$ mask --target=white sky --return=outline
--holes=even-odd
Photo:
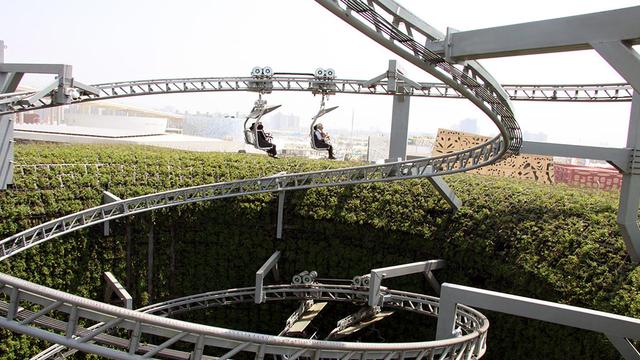
[[[311,72],[318,67],[333,67],[340,78],[368,79],[385,72],[388,60],[400,58],[345,23],[311,0],[185,0],[181,1],[121,0],[99,1],[71,0],[5,0],[0,15],[0,38],[6,42],[5,62],[44,63],[64,63],[73,65],[74,77],[85,84],[155,78],[220,76],[248,76],[254,66],[271,66],[275,71]],[[430,24],[445,33],[447,25],[462,31],[640,5],[640,1],[620,0],[598,1],[591,0],[483,1],[461,1],[449,5],[421,0],[402,0],[401,4]],[[597,104],[570,104],[527,102],[514,102],[518,119],[524,131],[534,133],[545,132],[553,142],[624,147],[631,103]],[[593,50],[567,53],[484,60],[480,61],[502,84],[543,84],[624,82]],[[410,131],[435,132],[438,127],[451,127],[466,118],[477,118],[482,133],[489,135],[497,132],[491,122],[467,101],[414,98],[411,104]],[[131,98],[120,102],[154,108],[172,106],[180,110],[236,113],[249,111],[256,94],[233,92],[150,96]],[[391,97],[352,95],[338,95],[331,98],[330,105],[341,105],[324,122],[327,127],[350,127],[352,111],[356,113],[355,127],[365,130],[376,129],[388,131],[391,117]],[[274,93],[266,97],[270,104],[283,104],[282,112],[299,115],[304,121],[316,113],[320,100],[308,93]],[[399,59],[411,79],[418,81],[433,81],[427,74]],[[53,81],[52,77],[25,77],[24,85],[40,86]]]

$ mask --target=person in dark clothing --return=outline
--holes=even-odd
[[[277,154],[276,145],[271,143],[272,137],[270,133],[265,132],[262,124],[258,121],[256,130],[256,123],[253,123],[250,128],[251,131],[258,130],[256,131],[257,135],[257,145],[261,148],[268,148],[266,151],[268,155],[274,158],[278,158]]]
[[[329,135],[323,131],[323,124],[318,124],[314,126],[314,144],[316,148],[323,149],[327,149],[328,151],[329,159],[335,159],[332,146],[326,142],[330,140]]]

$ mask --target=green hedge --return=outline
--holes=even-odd
[[[138,305],[205,291],[252,285],[256,268],[276,250],[282,250],[281,271],[286,277],[303,270],[318,270],[321,276],[349,278],[375,267],[436,258],[447,259],[448,267],[435,275],[441,280],[633,316],[640,316],[640,273],[628,259],[616,224],[617,194],[464,174],[445,178],[463,202],[463,208],[454,214],[426,180],[361,185],[343,188],[323,188],[286,194],[284,241],[274,239],[277,197],[267,194],[177,207],[112,222],[113,235],[103,238],[99,226],[43,244],[0,263],[0,270],[47,286],[100,300],[103,289],[101,273],[109,270],[128,285]],[[123,198],[174,188],[272,174],[282,171],[295,172],[351,165],[339,162],[278,159],[242,154],[208,154],[130,146],[69,146],[17,145],[16,162],[22,165],[49,164],[95,164],[66,166],[21,166],[16,169],[16,189],[0,193],[0,236],[5,237],[46,220],[99,204],[103,188]],[[491,321],[486,359],[532,358],[537,359],[614,359],[620,357],[601,335],[499,314],[487,313]],[[185,319],[241,329],[277,333],[293,305],[242,308],[226,313],[214,310],[185,315]],[[388,341],[430,339],[435,322],[396,314],[380,325],[380,335]],[[0,359],[22,359],[41,351],[47,344],[1,331]],[[154,226],[154,274],[152,294],[147,293],[147,252],[148,230]],[[389,286],[413,291],[430,292],[419,276],[389,281]],[[125,235],[129,227],[134,257],[127,269]],[[350,310],[338,307],[331,310],[337,317]],[[322,319],[329,324],[338,318]]]

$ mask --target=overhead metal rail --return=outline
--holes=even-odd
[[[375,9],[360,1],[345,1],[346,8],[339,7],[337,3],[318,1],[323,5],[374,39],[443,82],[471,101],[494,122],[500,134],[480,145],[460,151],[435,157],[364,167],[297,174],[208,185],[115,202],[67,216],[30,229],[6,239],[0,241],[0,260],[39,243],[69,232],[111,219],[160,208],[198,201],[242,195],[336,185],[346,185],[366,182],[387,181],[449,174],[470,170],[494,163],[502,157],[518,153],[522,142],[522,133],[514,117],[509,97],[488,73],[478,63],[470,62],[461,68],[448,63],[441,57],[418,43],[410,35],[403,35],[398,28],[376,13]],[[96,87],[98,94],[114,97],[120,92],[130,96],[146,94],[154,91],[165,92],[166,80],[152,85],[148,83],[125,86],[114,84]],[[246,86],[253,91],[266,92],[278,81],[272,77],[254,76],[247,79]],[[391,40],[350,16],[353,8],[377,28],[383,27]],[[95,92],[81,92],[69,100],[91,99]],[[198,84],[182,81],[182,92],[198,89]],[[323,88],[321,83],[332,79],[319,80],[314,78],[309,86],[316,91]],[[33,101],[18,101],[28,107]],[[46,106],[45,96],[40,96],[39,100]],[[401,46],[396,45],[394,41],[402,39]],[[405,47],[413,51],[407,52]],[[416,30],[423,31],[423,27]]]
[[[463,311],[459,312],[461,326],[466,326],[470,332],[459,338],[444,340],[442,344],[431,345],[427,348],[421,343],[389,344],[339,343],[336,349],[325,343],[308,340],[299,348],[302,340],[251,334],[238,341],[242,334],[225,329],[203,329],[199,333],[192,331],[202,326],[188,323],[177,324],[175,320],[165,322],[155,317],[144,320],[139,313],[118,308],[107,313],[96,310],[110,307],[101,303],[90,304],[88,300],[28,283],[1,273],[0,282],[10,295],[10,302],[6,317],[0,320],[0,326],[34,336],[55,343],[114,358],[129,358],[137,352],[142,330],[168,339],[158,346],[158,352],[178,342],[190,342],[194,344],[192,359],[201,359],[206,344],[232,349],[221,358],[229,357],[242,350],[255,352],[257,359],[262,359],[265,354],[285,355],[291,360],[307,353],[317,359],[322,357],[351,359],[354,354],[363,360],[371,358],[414,357],[420,359],[426,355],[431,359],[436,353],[440,359],[481,357],[486,348],[485,335],[489,323],[474,321]],[[494,122],[501,134],[484,143],[455,153],[428,158],[379,165],[296,174],[284,175],[222,183],[177,190],[109,203],[46,223],[0,241],[0,260],[43,242],[76,230],[117,218],[175,205],[243,195],[330,186],[426,177],[461,172],[490,164],[509,154],[517,154],[522,142],[522,134],[513,114],[508,96],[491,77],[475,64],[459,69],[430,53],[430,62],[420,61],[420,66],[470,100]],[[91,320],[131,330],[131,340],[127,357],[112,349],[94,348],[94,344],[74,338],[78,322],[82,316],[88,316]],[[18,302],[30,300],[49,309],[62,309],[69,314],[65,335],[26,326],[14,320],[18,310]],[[275,82],[252,78],[248,85],[255,91],[263,92],[265,86],[270,87]],[[255,289],[249,289],[249,300],[255,303]],[[268,301],[269,287],[263,287],[263,297]],[[137,95],[134,87],[128,87],[128,96]],[[92,98],[91,93],[80,93],[78,97]],[[183,83],[183,91],[189,91],[189,85]],[[318,89],[318,80],[314,80],[314,91]],[[156,355],[153,351],[144,356],[149,357]],[[153,87],[147,87],[146,92],[153,91]],[[424,307],[412,306],[414,311]],[[20,102],[28,105],[34,102]]]
[[[518,154],[522,141],[522,133],[515,119],[513,109],[509,96],[500,85],[479,63],[472,61],[461,64],[450,63],[424,45],[424,39],[443,39],[444,35],[425,23],[413,17],[399,5],[393,1],[381,0],[369,0],[365,2],[358,0],[317,0],[315,1],[352,26],[375,41],[454,89],[471,102],[494,122],[498,128],[505,143],[502,151],[503,155]],[[401,24],[405,25],[403,30]]]
[[[99,96],[85,93],[74,99],[68,100],[68,104],[135,96],[200,92],[253,91],[255,79],[250,77],[210,77],[208,78],[185,78],[132,81],[90,85],[99,90]],[[631,101],[633,90],[630,85],[623,83],[606,84],[528,85],[502,85],[511,100],[522,101],[596,102]],[[401,91],[389,91],[389,84],[385,79],[368,86],[367,80],[333,79],[335,93],[372,95],[389,95],[402,94],[411,96],[422,97],[462,99],[465,97],[453,88],[442,83],[421,82],[419,88],[405,85]],[[0,94],[0,105],[7,105],[0,111],[0,115],[35,110],[59,105],[52,102],[50,95],[39,98],[36,102],[31,103],[26,100],[34,96],[37,92],[19,92],[21,93]],[[269,79],[261,81],[272,83],[271,91],[315,91],[313,85],[316,81],[311,77],[274,76]]]
[[[473,169],[493,163],[505,156],[518,153],[522,144],[522,134],[513,114],[510,95],[473,59],[462,64],[451,63],[450,53],[439,51],[438,46],[443,42],[451,45],[452,32],[444,35],[414,16],[392,0],[315,0],[320,4],[366,35],[441,81],[457,95],[468,99],[490,118],[501,134],[471,149],[441,156],[387,164],[235,181],[176,190],[117,201],[50,221],[0,241],[0,259],[5,259],[32,246],[67,233],[112,219],[170,206],[236,196],[270,192],[444,175]],[[206,345],[229,349],[223,360],[241,351],[251,351],[261,360],[265,354],[284,355],[290,360],[303,356],[317,358],[379,358],[430,357],[437,353],[440,359],[481,357],[486,347],[484,336],[489,323],[482,323],[465,307],[459,304],[455,317],[466,334],[440,341],[437,352],[423,347],[424,343],[389,344],[339,343],[337,348],[312,340],[281,338],[210,327],[151,316],[78,297],[37,285],[0,273],[0,290],[9,295],[6,316],[0,319],[0,326],[78,349],[119,359],[135,358],[142,332],[166,338],[163,343],[142,357],[150,357],[178,342],[194,343],[191,358],[200,359]],[[61,104],[49,97],[65,95],[65,104],[107,98],[177,92],[220,91],[240,90],[264,92],[287,86],[289,91],[317,91],[322,88],[333,89],[334,83],[321,83],[315,78],[306,88],[274,77],[268,79],[240,78],[236,82],[222,81],[160,80],[107,84],[91,87],[83,85],[82,91],[66,88],[56,93],[53,88],[30,94],[13,94],[0,99],[0,108],[10,109],[0,115]],[[106,323],[102,328],[115,327],[131,330],[128,354],[109,348],[93,348],[91,343],[74,338],[80,319]],[[33,320],[54,310],[68,314],[64,335],[32,326],[15,320],[21,309],[18,305],[27,302],[42,305],[44,309],[25,320]],[[287,296],[270,286],[263,288],[264,300],[268,302],[271,294],[279,300]],[[306,291],[320,297],[324,293],[313,284],[295,295],[297,300]],[[234,299],[255,302],[255,289],[249,287],[246,297],[238,295]],[[366,88],[372,94],[385,84]],[[352,86],[365,93],[362,84],[355,82]],[[423,309],[422,305],[411,304],[413,309]],[[388,86],[379,92],[389,94]],[[362,295],[363,304],[367,296],[365,290]],[[392,299],[394,295],[390,294],[382,300]],[[460,343],[460,338],[474,343]]]

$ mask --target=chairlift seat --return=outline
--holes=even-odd
[[[256,144],[254,135],[252,131],[247,129],[248,130],[244,130],[244,135],[245,143],[251,145],[255,146]]]
[[[244,124],[244,139],[246,144],[254,146],[256,149],[265,151],[270,149],[274,146],[271,144],[267,145],[263,143],[261,145],[260,137],[258,133],[260,131],[257,125],[252,129],[249,123],[249,119],[254,119],[253,124],[258,124],[262,116],[280,107],[282,105],[266,106],[266,100],[259,99],[255,102],[254,106],[249,114],[246,118]],[[270,143],[272,139],[271,135],[269,133],[263,132],[264,138],[264,142]]]
[[[328,304],[325,302],[321,302],[319,303],[314,303],[308,310],[301,314],[299,318],[289,329],[287,333],[302,333],[311,322],[324,308]]]
[[[312,149],[317,150],[325,150],[328,148],[318,146],[315,136],[315,127],[318,119],[323,116],[332,111],[338,108],[340,106],[335,106],[328,108],[324,108],[324,98],[323,100],[320,109],[316,115],[312,118],[312,122],[310,126],[310,144]]]

